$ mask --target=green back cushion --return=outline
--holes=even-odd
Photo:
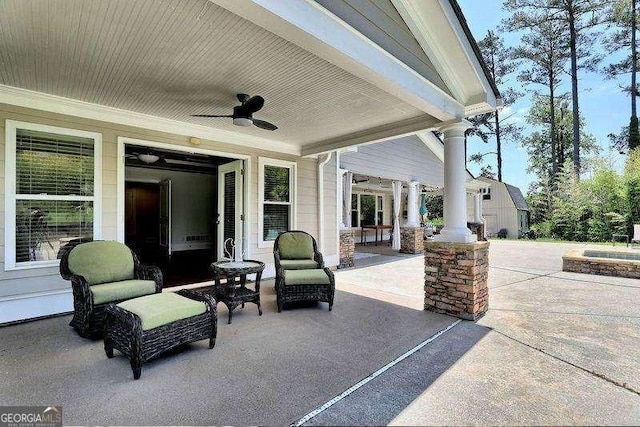
[[[171,292],[159,293],[138,298],[131,299],[118,304],[118,306],[137,315],[141,320],[143,330],[148,330],[183,319],[202,314],[207,311],[207,305],[203,302],[193,300]]]
[[[287,232],[279,236],[278,245],[281,259],[314,259],[313,241],[311,236],[305,233]]]
[[[112,241],[95,241],[78,245],[71,252],[68,259],[69,270],[74,274],[83,276],[90,285],[128,280],[134,278],[134,264],[133,257],[129,248],[125,245],[121,243]]]

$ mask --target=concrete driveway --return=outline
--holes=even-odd
[[[490,311],[478,322],[460,322],[416,352],[311,419],[309,424],[380,424],[413,425],[525,424],[530,425],[568,424],[640,424],[640,281],[561,272],[561,255],[578,245],[521,241],[492,241],[490,251]],[[340,271],[336,276],[339,289],[411,307],[419,307],[422,281],[422,257],[411,257],[358,269]]]

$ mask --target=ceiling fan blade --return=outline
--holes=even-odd
[[[253,124],[258,127],[267,130],[273,131],[277,129],[278,129],[278,127],[271,123],[262,120],[254,119],[252,120]]]
[[[230,118],[234,116],[230,115],[210,115],[200,114],[197,114],[193,115],[190,116],[194,117],[198,117],[217,118],[222,117],[225,118]]]
[[[252,113],[254,113],[258,111],[263,107],[264,103],[264,98],[260,96],[254,96],[249,99],[242,105],[243,109],[244,109]]]

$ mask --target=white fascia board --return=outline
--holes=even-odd
[[[453,9],[449,0],[438,0],[441,5],[450,24],[454,30],[459,42],[464,49],[465,54],[472,65],[476,76],[482,84],[486,97],[486,102],[495,109],[498,105],[498,101],[478,59],[464,31],[460,22]],[[421,0],[409,0],[414,2]]]
[[[194,124],[101,105],[5,85],[0,85],[0,103],[73,116],[168,133],[194,137],[231,144],[289,154],[300,155],[301,147],[295,145],[260,137],[219,129]]]
[[[386,91],[413,106],[442,121],[464,117],[464,107],[460,102],[439,88],[433,83],[399,60],[333,14],[312,0],[209,0],[214,3],[293,43],[356,76]]]
[[[308,157],[314,155],[326,153],[337,150],[341,150],[350,147],[364,145],[396,138],[428,129],[435,129],[441,122],[433,118],[427,117],[419,117],[399,122],[389,124],[324,141],[309,144],[302,146],[302,156]]]
[[[451,92],[465,107],[465,117],[495,110],[497,101],[490,85],[458,19],[448,0],[391,0],[393,4],[416,38]],[[460,75],[460,67],[472,67],[473,73],[476,78],[476,89],[470,87],[468,79]],[[444,31],[433,23],[435,19],[446,20],[457,40],[451,40],[450,34],[440,34]],[[458,49],[462,55],[453,55],[452,49]],[[478,86],[483,88],[482,93],[477,93]]]

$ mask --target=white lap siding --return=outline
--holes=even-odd
[[[4,104],[0,104],[0,191],[4,194],[5,162],[5,123],[7,119],[102,133],[102,240],[117,240],[117,137],[125,137],[189,147],[189,137],[71,116],[46,112]],[[57,267],[4,271],[4,220],[5,204],[3,195],[0,199],[0,270],[0,323],[36,316],[71,310],[70,283],[61,279]],[[207,140],[202,140],[201,148],[223,153],[250,155],[249,220],[249,251],[251,257],[267,263],[267,273],[273,270],[272,248],[258,248],[257,242],[258,178],[258,156],[297,162],[297,228],[308,232],[318,238],[318,205],[317,160]],[[324,168],[325,214],[325,259],[332,263],[337,262],[336,172],[335,156]],[[15,311],[29,298],[34,298],[33,311],[20,317]],[[53,297],[57,302],[51,303]]]

